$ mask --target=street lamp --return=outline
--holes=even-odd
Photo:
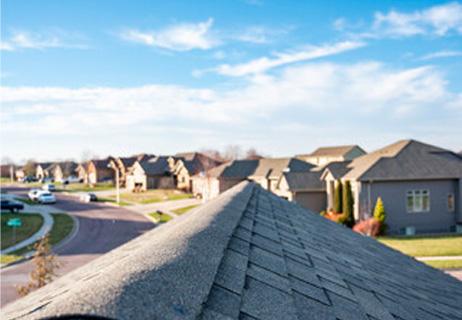
[[[119,168],[112,162],[111,161],[108,165],[108,167],[113,169],[115,170],[116,184],[116,202],[119,206],[120,204],[120,194],[119,177]]]

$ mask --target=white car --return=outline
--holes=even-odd
[[[56,191],[56,188],[54,184],[46,184],[42,186],[42,189],[46,191]]]
[[[52,193],[48,192],[41,192],[38,197],[38,202],[42,204],[52,204],[56,203],[56,199],[54,195]]]
[[[29,199],[33,201],[37,201],[39,196],[43,191],[44,190],[36,189],[31,189],[28,194]]]
[[[80,183],[81,181],[82,180],[78,177],[74,176],[70,176],[66,178],[61,181],[65,184],[76,183]]]
[[[97,196],[93,193],[85,193],[80,195],[80,201],[88,203],[94,201],[98,201]]]

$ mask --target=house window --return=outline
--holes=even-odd
[[[454,212],[455,210],[455,203],[454,194],[450,193],[449,195],[448,193],[447,203],[448,211],[450,212]]]
[[[430,194],[428,190],[411,190],[407,192],[406,199],[406,203],[407,211],[410,212],[426,212],[430,211]]]

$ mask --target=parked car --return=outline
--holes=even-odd
[[[52,192],[56,191],[56,188],[54,184],[46,184],[42,186],[42,188],[43,190]]]
[[[28,198],[33,201],[37,201],[38,199],[38,195],[39,197],[40,193],[44,192],[43,190],[39,189],[31,189],[28,193]]]
[[[52,204],[56,203],[56,199],[54,195],[50,192],[41,192],[38,197],[38,202],[42,204]]]
[[[42,178],[41,181],[43,183],[54,183],[54,179],[50,177],[44,177],[46,178]]]
[[[23,204],[8,200],[1,200],[1,211],[9,211],[12,213],[16,213],[24,209],[24,205]]]
[[[75,176],[70,176],[62,180],[63,184],[78,183],[82,182],[82,179],[79,178]]]
[[[91,202],[96,201],[98,200],[96,195],[93,193],[85,193],[80,196],[80,200],[84,202]]]
[[[26,176],[20,180],[20,182],[27,183],[37,182],[39,180],[36,177],[32,176]]]

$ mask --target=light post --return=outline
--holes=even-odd
[[[115,171],[115,175],[116,193],[116,201],[117,205],[120,205],[120,193],[119,176],[119,170],[117,166],[112,162],[110,162],[108,166],[110,168],[114,169]]]

